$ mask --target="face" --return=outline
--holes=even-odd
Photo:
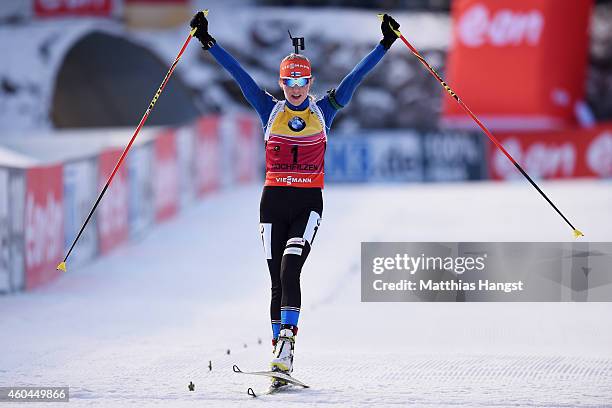
[[[308,96],[311,87],[315,77],[311,77],[306,85],[301,87],[298,86],[294,87],[290,87],[284,84],[280,78],[279,81],[279,85],[282,89],[286,100],[293,105],[297,106],[304,102]]]

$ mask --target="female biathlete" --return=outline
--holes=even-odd
[[[219,64],[229,72],[238,84],[247,100],[257,112],[263,125],[265,149],[266,175],[260,205],[260,230],[271,279],[271,298],[270,313],[274,350],[270,369],[290,373],[293,369],[294,345],[301,305],[300,280],[301,269],[309,253],[321,220],[323,207],[322,190],[324,183],[324,154],[326,149],[327,135],[336,113],[348,104],[354,92],[363,79],[379,62],[398,37],[391,28],[398,29],[400,25],[385,13],[381,27],[383,39],[342,81],[338,87],[328,92],[326,96],[316,99],[308,94],[314,81],[310,62],[305,56],[292,52],[281,61],[279,84],[284,93],[285,100],[278,101],[272,95],[261,89],[241,66],[208,32],[208,21],[202,12],[198,12],[192,19],[190,26],[197,29],[195,34],[205,50],[209,51]]]

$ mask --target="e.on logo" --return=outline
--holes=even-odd
[[[53,193],[49,191],[42,203],[36,201],[33,193],[28,193],[26,200],[25,234],[26,250],[26,265],[28,269],[37,268],[46,263],[52,263],[61,258],[62,252],[63,236],[60,236],[63,226],[63,212],[61,203],[54,197]]]
[[[478,3],[463,12],[463,14],[458,18],[457,29],[458,38],[462,44],[468,47],[479,47],[485,45],[489,45],[498,47],[527,45],[532,46],[538,45],[544,26],[544,19],[542,13],[538,10],[523,12],[514,11],[510,9],[501,9],[492,13],[484,4]]]
[[[589,145],[586,156],[588,166],[594,173],[602,177],[612,177],[612,132],[604,132],[595,138]]]
[[[506,149],[525,169],[529,174],[535,177],[549,178],[560,177],[570,177],[574,176],[576,169],[577,152],[575,146],[570,143],[564,143],[557,145],[547,144],[543,142],[535,142],[522,147],[520,140],[513,138],[503,140],[503,144]],[[504,180],[520,176],[515,167],[505,156],[501,151],[497,150],[493,160],[493,166],[496,174]]]

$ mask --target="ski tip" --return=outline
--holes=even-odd
[[[578,238],[582,236],[584,236],[584,235],[580,230],[576,229],[574,229],[573,232],[574,238]]]
[[[62,263],[59,263],[56,269],[56,270],[66,272],[66,263],[64,262],[60,262]]]

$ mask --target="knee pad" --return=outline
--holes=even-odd
[[[289,255],[294,255],[301,256],[307,254],[309,249],[309,245],[305,238],[299,237],[293,237],[295,238],[290,238],[287,242],[285,249],[282,256]]]

